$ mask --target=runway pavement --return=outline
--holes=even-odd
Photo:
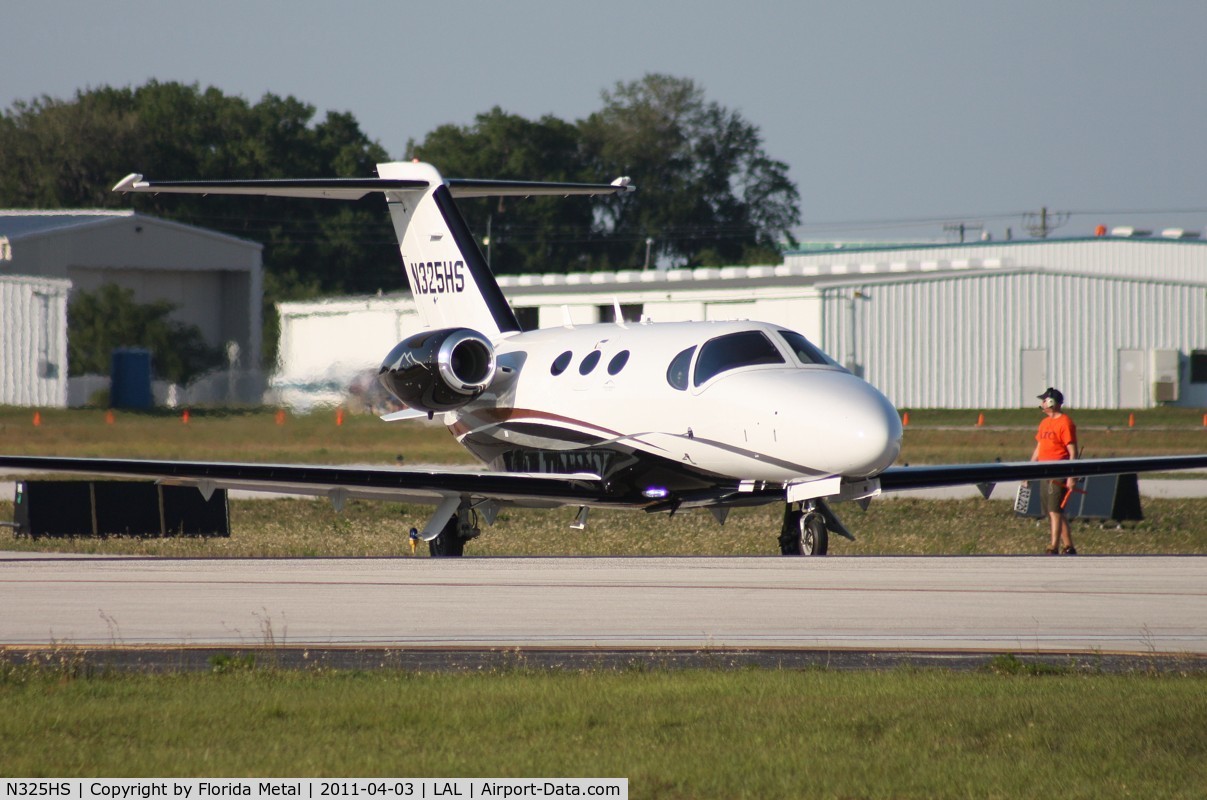
[[[348,559],[233,560],[102,557],[0,553],[0,646],[176,647],[352,647],[448,650],[528,648],[703,650],[717,652],[746,649],[1051,653],[1207,654],[1207,556],[1077,557],[581,558]]]

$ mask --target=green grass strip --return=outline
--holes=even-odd
[[[7,776],[307,776],[628,777],[633,798],[918,797],[1199,797],[1207,782],[1207,676],[1198,675],[963,674],[937,670],[872,672],[757,670],[715,671],[505,671],[480,674],[431,674],[396,672],[286,672],[228,664],[218,673],[79,677],[66,670],[7,666],[0,678],[0,736],[5,743],[0,769]]]

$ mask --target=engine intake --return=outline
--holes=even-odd
[[[478,332],[464,328],[420,332],[402,341],[391,350],[381,366],[378,378],[382,385],[408,407],[430,412],[443,412],[463,406],[483,393],[493,380],[496,368],[494,350],[489,340]]]

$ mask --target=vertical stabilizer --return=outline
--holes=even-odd
[[[385,192],[388,206],[399,242],[403,263],[421,321],[426,328],[469,327],[493,339],[500,335],[520,331],[520,326],[454,202],[450,190],[434,166],[423,163],[396,162],[377,165],[379,178],[425,181],[427,188]]]

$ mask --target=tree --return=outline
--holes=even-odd
[[[473,231],[481,240],[490,221],[492,266],[498,272],[633,268],[644,264],[647,237],[655,241],[654,255],[677,265],[757,263],[778,260],[782,242],[794,243],[790,229],[799,222],[799,195],[787,175],[787,165],[766,155],[759,130],[736,113],[704,98],[704,92],[690,80],[657,74],[603,92],[604,108],[571,125],[548,115],[535,122],[495,109],[478,116],[472,126],[445,125],[431,132],[421,143],[409,142],[407,155],[435,163],[445,175],[541,180],[599,181],[627,174],[639,188],[635,194],[567,203],[557,199],[532,199],[519,202],[477,201],[461,204]]]
[[[408,142],[408,156],[435,164],[447,176],[574,182],[594,180],[586,175],[577,127],[549,115],[534,122],[496,108],[477,116],[472,126],[442,125],[428,134],[421,143]],[[593,235],[593,207],[586,199],[536,198],[501,198],[462,201],[458,204],[478,242],[484,242],[489,230],[491,268],[498,273],[512,273],[562,271],[581,266],[584,246]]]
[[[650,73],[640,80],[619,84],[602,94],[604,107],[579,124],[590,165],[597,174],[630,174],[640,191],[600,207],[610,266],[631,266],[643,263],[646,238],[653,238],[657,254],[681,265],[747,263],[776,257],[783,242],[795,244],[790,229],[800,221],[799,194],[787,175],[787,165],[768,156],[763,149],[760,131],[737,113],[707,100],[692,80]]]
[[[237,179],[283,177],[370,176],[377,162],[389,160],[383,148],[365,137],[351,113],[329,112],[317,122],[314,107],[293,98],[267,94],[255,105],[212,88],[153,81],[136,88],[103,87],[78,92],[70,101],[45,97],[12,105],[0,118],[0,208],[132,207],[147,213],[265,243],[266,284],[275,293],[266,297],[268,311],[273,301],[331,293],[401,289],[405,284],[394,237],[380,197],[349,203],[230,196],[116,195],[109,189],[132,170],[157,178]]]
[[[76,376],[86,374],[109,374],[112,350],[124,347],[140,347],[151,351],[153,368],[157,377],[183,385],[201,374],[222,364],[224,360],[221,351],[206,344],[199,328],[168,319],[177,306],[164,300],[142,305],[134,301],[134,292],[109,282],[94,292],[77,292],[71,302],[68,314],[68,345],[69,375]]]

